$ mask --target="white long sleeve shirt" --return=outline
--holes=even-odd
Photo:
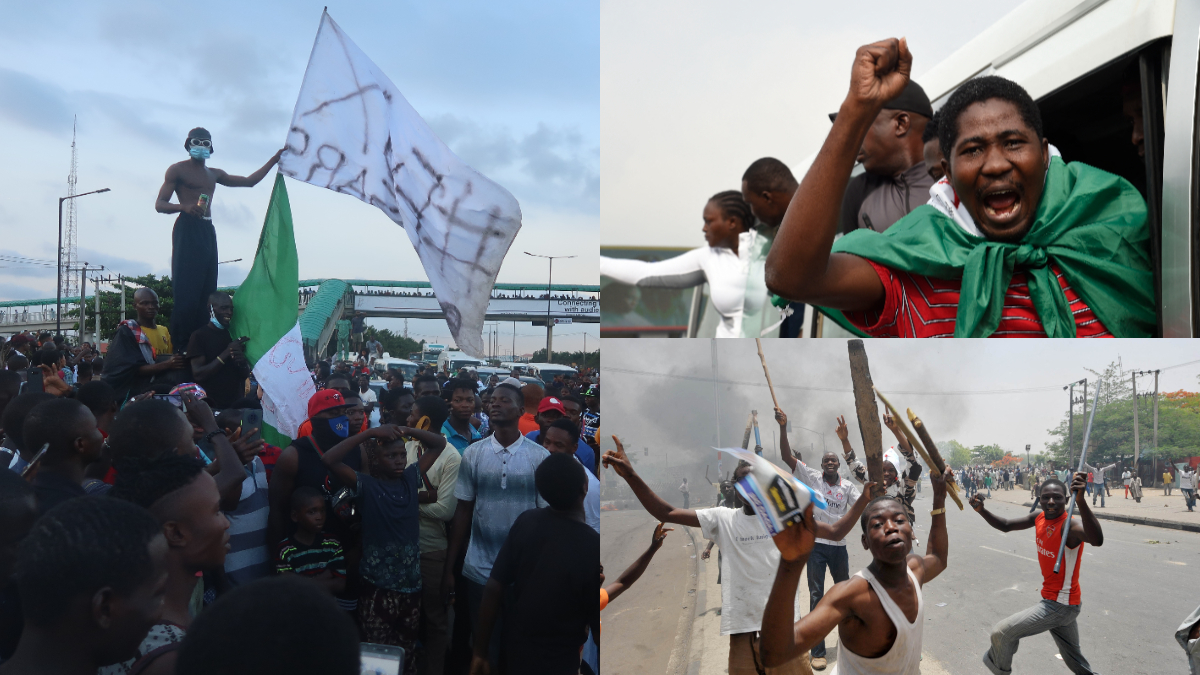
[[[722,338],[742,337],[742,324],[747,308],[747,279],[754,253],[756,240],[761,238],[755,231],[739,234],[738,250],[736,254],[729,248],[704,247],[693,249],[673,258],[656,262],[600,257],[600,274],[619,282],[640,287],[687,288],[709,283],[712,306],[721,319],[715,337]],[[765,299],[755,295],[754,301],[760,305]]]

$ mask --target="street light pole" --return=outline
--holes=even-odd
[[[568,256],[550,256],[531,253],[527,251],[524,253],[533,257],[540,257],[549,259],[549,272],[547,296],[547,303],[546,326],[547,332],[546,363],[552,362],[552,340],[553,324],[550,316],[551,310],[552,282],[552,267],[554,259],[566,259],[578,257],[574,255]]]
[[[58,238],[57,273],[56,310],[56,335],[61,335],[61,327],[62,271],[62,207],[64,201],[87,195],[109,192],[109,187],[97,190],[66,197],[60,197],[58,200]],[[81,289],[81,304],[83,294]]]

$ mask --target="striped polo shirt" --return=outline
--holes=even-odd
[[[230,549],[225,560],[225,571],[231,582],[236,585],[244,584],[269,575],[271,571],[271,560],[268,553],[267,540],[267,526],[269,509],[266,470],[261,458],[255,457],[252,462],[244,466],[247,475],[243,483],[237,509],[224,512],[230,522],[229,533]]]
[[[847,319],[857,328],[874,337],[930,338],[935,337],[953,337],[961,289],[961,279],[938,279],[891,269],[868,259],[884,286],[885,298],[881,311],[843,312]],[[999,325],[990,337],[1004,338],[1046,337],[1043,325],[1035,309],[1029,292],[1026,273],[1016,272],[1012,276],[1005,298]],[[1051,267],[1074,314],[1077,338],[1113,337],[1085,303],[1056,266]]]
[[[281,574],[290,572],[303,576],[316,576],[329,568],[334,577],[342,578],[346,577],[346,566],[342,546],[336,538],[320,533],[311,546],[304,545],[293,536],[286,539],[281,543],[275,571]]]

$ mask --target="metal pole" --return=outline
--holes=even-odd
[[[1133,403],[1134,407],[1133,412],[1134,440],[1134,472],[1135,478],[1138,473],[1138,463],[1140,455],[1138,413],[1138,405],[1136,385],[1136,379],[1137,373],[1135,370],[1131,375],[1133,391]]]
[[[118,325],[126,319],[126,312],[125,289],[123,281],[123,276],[119,274],[118,278],[119,282],[120,300],[120,318],[118,322]]]
[[[98,350],[100,330],[100,303],[99,280],[96,281],[94,323],[95,329],[93,345],[96,345]]]
[[[547,328],[547,348],[546,363],[552,363],[552,343],[553,323],[550,316],[551,310],[552,280],[552,275],[553,257],[549,257],[549,275],[548,282],[546,326]]]
[[[1158,442],[1158,383],[1159,371],[1155,369],[1154,373],[1155,379],[1153,399],[1153,448],[1157,456]]]
[[[1066,523],[1066,527],[1062,528],[1059,548],[1053,573],[1058,574],[1060,570],[1068,532],[1075,508],[1075,493],[1068,488],[1070,495]],[[1078,471],[1082,472],[1086,459],[1089,439],[1095,412],[1098,406],[1101,389],[1101,380],[1097,382],[1096,399],[1093,406],[1091,416],[1088,420],[1083,439]]]
[[[84,262],[81,268],[81,282],[79,302],[80,313],[78,334],[78,338],[81,344],[85,340],[86,334],[86,320],[85,316],[86,308],[86,276],[87,262]]]
[[[62,288],[62,205],[65,200],[59,197],[58,204],[58,246],[57,269],[56,318],[56,335],[61,335],[61,310]]]
[[[1074,440],[1075,420],[1075,383],[1073,382],[1068,385],[1070,400],[1070,405],[1067,409],[1067,466],[1072,465],[1075,458],[1075,448],[1070,444]]]

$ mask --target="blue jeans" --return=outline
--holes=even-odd
[[[823,596],[824,592],[824,584],[827,566],[833,578],[835,583],[848,580],[848,555],[846,547],[819,543],[815,543],[809,557],[807,565],[808,582],[810,594],[810,612],[815,608]],[[810,649],[812,658],[825,658],[826,652],[824,638]]]
[[[1097,494],[1100,497],[1101,507],[1104,507],[1105,503],[1105,491],[1103,485],[1096,483],[1090,483],[1087,485],[1091,488],[1092,502],[1095,505]]]
[[[1189,511],[1193,511],[1196,501],[1196,489],[1180,489],[1185,495],[1185,500]]]
[[[479,613],[485,586],[464,577],[461,582],[466,586],[467,608],[469,612],[472,631],[472,646],[478,631],[478,625]],[[493,628],[488,647],[488,660],[493,672],[499,672],[500,655],[503,642],[505,608],[503,603],[496,617],[496,622]],[[462,593],[462,588],[457,592]]]
[[[984,664],[994,675],[1007,675],[1012,672],[1012,659],[1017,650],[1020,639],[1048,631],[1058,647],[1063,661],[1072,672],[1078,674],[1090,674],[1094,672],[1080,650],[1077,623],[1081,605],[1066,605],[1043,599],[1037,605],[1008,617],[995,626],[991,635],[991,646],[982,659]]]

